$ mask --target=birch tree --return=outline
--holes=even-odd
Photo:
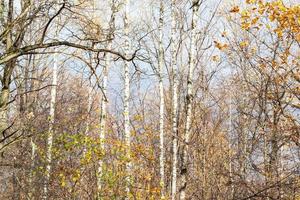
[[[191,128],[192,113],[193,91],[193,75],[195,66],[196,46],[195,48],[196,36],[197,16],[197,12],[199,8],[199,0],[194,0],[192,6],[192,13],[191,34],[190,48],[189,59],[189,65],[187,83],[186,107],[186,118],[185,133],[183,143],[182,168],[180,169],[181,181],[181,185],[179,190],[180,192],[180,199],[183,200],[186,198],[187,179],[189,163],[188,158],[188,146],[190,142]]]
[[[163,38],[163,34],[164,14],[164,5],[163,1],[160,1],[160,7],[159,28],[159,61],[158,59],[159,65],[159,70],[158,74],[159,78],[159,84],[160,104],[160,115],[159,120],[160,140],[160,175],[161,195],[161,199],[165,199],[166,192],[165,189],[165,160],[164,139],[164,96],[163,75],[163,63],[164,59]]]
[[[0,16],[2,25],[1,28],[0,40],[4,42],[0,46],[2,52],[0,56],[0,65],[3,66],[2,77],[2,87],[0,95],[0,131],[2,135],[0,142],[0,151],[3,151],[6,146],[4,143],[10,143],[14,141],[18,135],[19,132],[8,133],[12,127],[8,122],[7,110],[11,103],[9,100],[11,90],[10,86],[12,77],[16,64],[21,57],[32,54],[43,54],[41,51],[52,47],[63,46],[99,53],[104,52],[115,54],[126,60],[132,60],[132,58],[127,59],[121,53],[103,48],[96,48],[91,45],[85,45],[81,44],[82,39],[77,38],[74,40],[69,39],[68,41],[61,38],[52,38],[49,33],[55,19],[65,13],[72,12],[76,15],[79,14],[72,11],[75,2],[71,2],[65,1],[61,2],[53,1],[32,1],[30,0],[22,1],[20,9],[18,2],[13,0],[1,1],[1,10],[3,11]],[[34,29],[35,33],[35,37],[30,37],[30,32],[28,27],[39,27]]]
[[[125,178],[126,184],[126,199],[130,199],[130,195],[131,175],[131,141],[130,126],[130,122],[129,115],[130,117],[129,109],[130,87],[130,85],[129,62],[125,61],[124,66],[124,113],[123,111],[124,118],[124,130],[126,154],[127,161],[126,162],[126,180]],[[124,27],[125,39],[125,44],[124,48],[125,52],[125,56],[129,55],[130,48],[129,33],[129,4],[130,0],[125,0]]]
[[[93,100],[93,88],[90,84],[89,86],[88,91],[88,97],[87,110],[87,114],[86,125],[84,133],[85,142],[84,142],[85,144],[83,148],[83,158],[85,155],[87,150],[86,147],[87,143],[87,139],[90,129],[91,122],[90,115],[91,115],[90,113],[92,108]]]
[[[105,64],[103,68],[102,92],[101,105],[100,127],[100,143],[101,149],[104,153],[105,149],[105,145],[104,147],[105,141],[106,126],[107,110],[107,106],[108,100],[107,93],[107,89],[108,71],[110,67],[111,63],[111,54],[106,54],[105,59]],[[117,11],[117,9],[116,0],[111,0],[111,12],[112,12],[109,24],[109,33],[107,36],[107,48],[110,49],[112,48],[112,41],[114,36],[115,22],[115,15]],[[103,171],[103,162],[102,158],[99,162],[98,175],[98,196],[100,199],[101,193],[101,187],[102,183],[101,182],[101,178]]]
[[[29,175],[29,181],[28,179],[29,184],[29,188],[30,190],[28,195],[29,197],[29,199],[33,200],[34,199],[35,187],[33,183],[35,176],[35,172],[34,174],[35,167],[37,150],[37,146],[35,142],[35,138],[33,135],[30,139],[31,151],[31,163]],[[32,115],[34,116],[36,113],[36,104],[38,104],[38,92],[36,91],[38,87],[38,83],[36,80],[38,76],[38,71],[35,60],[35,56],[32,56],[32,69],[33,79],[31,80],[31,84],[30,88],[33,92],[34,90],[32,97],[31,101],[32,101],[30,108],[29,108]]]
[[[173,78],[172,81],[173,81],[172,90],[172,126],[173,148],[173,153],[172,174],[172,180],[171,195],[171,199],[174,200],[176,199],[177,189],[177,177],[178,147],[178,129],[177,120],[178,104],[177,99],[178,101],[177,87],[178,83],[177,72],[177,62],[175,40],[176,42],[176,11],[175,7],[176,5],[176,1],[172,0],[171,5],[171,45],[170,49],[171,53],[171,66]]]
[[[142,0],[129,4],[129,0],[111,0],[99,1],[96,12],[92,7],[96,0],[51,0],[47,1],[29,0],[0,0],[0,77],[1,81],[0,106],[0,135],[0,199],[170,199],[174,200],[181,199],[296,199],[300,196],[299,177],[300,146],[299,141],[299,86],[300,80],[299,55],[299,5],[280,0],[244,0],[230,9],[226,1],[218,5],[218,1]],[[53,85],[53,55],[59,69],[59,86]],[[91,76],[99,88],[99,92],[91,91]],[[122,5],[122,18],[113,11],[112,5],[119,9]],[[56,87],[56,98],[54,104],[49,93]],[[131,56],[131,46],[136,46],[140,51]],[[197,24],[199,8],[201,7],[201,23]],[[56,37],[53,33],[57,27],[62,30]],[[65,63],[62,69],[58,64],[57,59]],[[52,54],[59,48],[60,54]],[[46,196],[44,190],[46,184]]]
[[[41,199],[48,199],[49,184],[51,172],[52,153],[53,139],[54,132],[55,112],[56,99],[57,87],[58,65],[57,56],[57,52],[54,55],[54,60],[53,69],[52,73],[53,73],[51,90],[50,103],[49,122],[49,128],[47,136],[46,147],[47,145],[46,152],[46,160],[45,179],[43,189],[43,198]]]

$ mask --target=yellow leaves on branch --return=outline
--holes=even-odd
[[[247,5],[248,4],[252,4],[257,2],[257,0],[246,0]]]
[[[220,60],[219,56],[215,55],[213,56],[212,57],[212,61],[217,62],[221,61]]]
[[[253,27],[260,29],[260,27],[263,25],[261,24],[256,25],[260,18],[267,18],[270,22],[265,23],[265,27],[270,31],[274,31],[279,38],[283,37],[284,33],[290,33],[294,36],[295,40],[299,42],[300,40],[300,5],[295,5],[289,6],[285,5],[283,0],[276,0],[270,1],[264,0],[245,0],[247,4],[249,4],[248,8],[240,12],[240,8],[238,6],[234,6],[230,11],[232,13],[240,13],[241,25],[241,29],[248,30]],[[276,27],[272,30],[271,25]]]
[[[223,44],[217,41],[214,41],[215,47],[222,51],[227,49],[228,48],[228,44],[224,43],[226,44]]]
[[[250,18],[250,12],[247,10],[243,10],[241,13],[241,18],[244,20],[246,20]]]
[[[242,22],[241,24],[241,28],[244,30],[249,30],[251,26],[251,23],[249,22]]]
[[[256,24],[259,19],[259,17],[254,17],[256,18],[252,19],[251,24],[254,25]]]
[[[59,174],[60,179],[60,183],[62,187],[65,187],[66,185],[66,178],[64,174],[62,173]]]
[[[228,12],[234,13],[238,13],[240,11],[239,6],[235,6]]]
[[[274,31],[280,39],[281,37],[282,39],[283,33],[283,32],[281,28],[277,28],[275,29],[274,30]]]
[[[270,3],[265,4],[268,10],[268,12],[269,18],[271,22],[276,22],[277,26],[274,30],[277,34],[278,37],[282,37],[285,31],[290,32],[297,35],[300,31],[300,25],[299,21],[300,15],[300,6],[298,5],[289,7],[285,6],[282,0],[278,0]],[[296,36],[295,39],[298,41]]]
[[[249,45],[249,41],[245,40],[247,41],[244,41],[240,42],[240,46],[243,48],[250,46]]]
[[[136,115],[134,115],[133,119],[136,121],[143,121],[143,116],[142,116],[138,114]]]

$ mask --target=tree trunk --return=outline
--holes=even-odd
[[[48,195],[50,176],[51,168],[52,156],[52,152],[53,138],[54,130],[55,110],[56,99],[57,85],[57,76],[58,72],[57,59],[57,55],[55,52],[54,57],[53,76],[52,82],[51,93],[50,107],[49,120],[49,127],[46,144],[47,145],[46,154],[46,167],[44,185],[43,191],[44,190],[43,198],[44,200],[48,199]]]
[[[279,148],[277,131],[276,131],[272,133],[271,142],[270,140],[271,149],[269,161],[269,173],[270,177],[269,183],[274,186],[273,187],[270,191],[271,192],[270,196],[276,199],[280,199],[280,183],[279,164],[279,154],[280,148]]]
[[[90,114],[92,106],[92,100],[93,90],[92,86],[89,86],[88,93],[87,112],[86,125],[84,135],[84,142],[83,153],[83,157],[85,157],[87,149],[86,146],[87,148],[87,139],[90,128]]]
[[[1,142],[0,151],[1,151],[5,143],[6,135],[5,133],[7,128],[8,128],[8,117],[7,110],[9,98],[9,86],[7,85],[2,85],[2,87],[0,97],[0,125],[1,135],[3,136],[0,138],[4,140]]]
[[[33,183],[34,175],[35,164],[36,150],[37,150],[36,145],[34,142],[34,138],[31,137],[30,143],[31,147],[31,163],[29,175],[29,179],[28,181],[29,185],[29,189],[28,198],[29,200],[33,200],[34,198],[35,187]]]
[[[173,78],[172,99],[172,132],[173,142],[172,140],[173,146],[173,154],[172,175],[172,182],[171,195],[171,199],[174,200],[176,199],[177,191],[177,168],[178,156],[178,127],[177,123],[178,107],[178,101],[177,103],[178,97],[177,91],[178,83],[177,66],[176,49],[175,45],[176,35],[176,18],[175,9],[176,1],[172,0],[171,9],[171,51],[171,66],[173,75],[172,80]]]
[[[161,195],[161,199],[165,199],[166,192],[165,189],[165,170],[164,172],[165,164],[165,160],[164,139],[164,97],[163,76],[163,65],[164,53],[162,39],[163,41],[163,32],[162,27],[163,29],[164,6],[163,1],[160,1],[160,8],[159,29],[159,61],[158,59],[159,65],[159,83],[160,103],[160,115],[159,119],[160,139],[160,177]]]
[[[111,56],[110,54],[106,54],[105,61],[105,65],[103,69],[102,91],[101,106],[100,126],[100,142],[101,150],[104,151],[104,144],[106,129],[107,109],[107,101],[108,103],[107,96],[107,85],[108,73],[108,69],[110,66],[111,60]],[[103,171],[103,161],[102,157],[99,161],[98,174],[98,197],[100,196],[101,190],[101,184],[102,186],[101,179]],[[111,49],[111,41],[109,41],[107,47],[109,49]]]
[[[128,61],[125,61],[124,66],[124,133],[125,137],[126,155],[127,160],[126,165],[126,199],[130,199],[130,195],[131,175],[131,167],[132,169],[131,162],[131,140],[130,129],[129,112],[129,108],[130,88],[130,80],[129,69],[129,65]],[[126,36],[125,45],[125,56],[128,57],[129,55],[130,46],[129,35],[129,21],[128,17],[129,11],[128,13],[129,4],[129,0],[125,0],[125,11],[124,24],[125,38]]]
[[[195,45],[196,39],[197,14],[197,12],[199,8],[199,1],[193,1],[193,5],[192,7],[193,11],[192,15],[191,36],[190,50],[189,67],[188,72],[187,87],[186,104],[187,102],[186,109],[187,109],[186,120],[185,132],[184,139],[182,161],[182,167],[180,171],[181,179],[181,185],[179,190],[180,194],[180,199],[183,200],[186,198],[187,179],[188,171],[188,146],[190,141],[191,129],[192,108],[193,96],[193,74],[195,66],[195,59],[196,49]]]
[[[9,87],[11,82],[11,78],[16,61],[16,59],[14,59],[10,61],[4,66],[4,70],[3,75],[1,80],[2,86],[0,97],[0,132],[2,136],[0,139],[3,139],[3,141],[0,140],[0,153],[3,148],[5,144],[6,136],[6,130],[8,127],[8,104],[9,100],[10,88]],[[9,27],[13,20],[14,2],[13,0],[9,0],[8,4],[7,23],[6,21],[7,26],[7,30]],[[12,39],[12,32],[11,30],[7,32],[6,41],[6,50],[10,50],[11,49],[13,44]],[[0,4],[2,5],[4,10],[5,3],[3,2]]]
[[[35,116],[36,115],[39,101],[38,100],[38,91],[39,85],[37,84],[38,74],[38,69],[36,68],[35,61],[35,56],[32,56],[32,77],[30,86],[30,90],[31,92],[34,91],[29,97],[30,101],[30,113],[31,111],[33,116]],[[34,173],[35,167],[35,162],[37,147],[35,143],[35,135],[32,135],[30,140],[31,152],[31,163],[29,175],[29,195],[28,193],[29,200],[33,200],[35,191],[34,179],[35,171]]]
[[[16,65],[17,59],[13,58],[8,61],[4,66],[3,73],[1,80],[2,86],[0,96],[0,135],[1,133],[0,140],[0,153],[4,149],[6,141],[8,140],[7,136],[8,128],[11,126],[8,122],[8,109],[10,89],[10,85],[13,72]],[[16,30],[18,33],[18,37],[13,42],[13,37],[11,25],[14,23],[14,0],[9,0],[7,5],[7,18],[5,30],[6,28],[7,30],[5,43],[6,47],[6,52],[13,51],[19,49],[22,44],[26,29]],[[3,23],[5,21],[4,17],[5,1],[1,1],[1,16],[0,16]],[[31,3],[27,0],[21,3],[22,8],[22,12],[26,10]],[[20,22],[20,24],[25,23],[23,19]]]

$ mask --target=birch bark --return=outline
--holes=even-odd
[[[178,101],[177,87],[178,83],[177,76],[177,66],[176,49],[175,45],[176,35],[176,20],[175,7],[176,3],[175,0],[172,0],[171,5],[171,58],[171,66],[173,74],[173,78],[172,99],[172,121],[173,151],[173,155],[172,176],[172,182],[171,195],[171,199],[174,200],[176,199],[177,187],[177,164],[178,160],[177,156],[178,149],[177,144],[178,146],[177,122],[178,106],[177,99]]]
[[[191,129],[192,108],[193,96],[193,74],[195,66],[195,60],[196,50],[195,46],[196,36],[197,14],[197,12],[199,8],[199,0],[195,0],[193,1],[192,12],[191,37],[190,48],[190,52],[189,67],[188,71],[187,88],[187,93],[186,97],[187,107],[186,122],[184,140],[183,149],[182,164],[181,173],[180,171],[181,176],[180,197],[181,200],[184,200],[186,197],[187,180],[188,164],[188,146],[190,141]]]
[[[30,189],[28,196],[30,200],[33,200],[34,198],[34,196],[35,188],[33,184],[34,174],[35,165],[36,149],[37,149],[36,146],[33,136],[32,136],[30,141],[31,149],[31,164],[29,176],[29,191]],[[33,78],[31,85],[31,90],[35,90],[36,86],[35,82],[36,82]],[[34,58],[33,59],[33,69],[35,76],[36,78],[37,76],[37,69],[35,69]],[[36,92],[34,92],[33,103],[31,104],[36,104],[37,96]],[[31,111],[33,114],[34,116],[35,112],[34,106],[31,106]]]
[[[130,195],[131,175],[131,145],[130,124],[129,117],[129,108],[130,88],[129,65],[128,61],[125,61],[124,68],[124,133],[125,137],[126,155],[127,160],[126,165],[126,195],[126,199],[130,199]],[[129,21],[128,16],[129,0],[125,0],[125,9],[124,26],[125,38],[126,36],[125,45],[125,57],[129,57],[130,44],[129,41]]]
[[[35,145],[34,140],[32,137],[30,142],[31,148],[31,162],[29,178],[29,188],[30,186],[29,190],[30,190],[28,194],[29,199],[32,200],[34,199],[34,195],[33,197],[35,190],[35,188],[33,184],[34,174],[35,163],[36,151],[36,143]]]
[[[48,200],[48,191],[50,176],[51,169],[52,155],[53,138],[54,130],[55,110],[56,99],[57,87],[57,76],[58,72],[57,59],[57,55],[55,52],[54,57],[53,74],[51,90],[50,110],[49,117],[49,126],[46,144],[47,145],[46,154],[46,167],[44,184],[43,189],[44,194],[43,195],[42,199],[46,200],[47,198]]]
[[[106,127],[107,111],[107,105],[108,101],[107,96],[107,87],[108,73],[108,69],[111,65],[111,54],[107,53],[105,57],[105,64],[103,70],[102,91],[103,95],[101,99],[101,106],[100,127],[100,147],[103,152],[105,148],[104,146],[105,142],[105,140]],[[112,47],[112,38],[114,33],[115,23],[115,15],[117,11],[116,5],[114,0],[111,1],[112,5],[112,13],[109,25],[109,31],[108,38],[107,49],[111,49]],[[101,178],[103,174],[103,159],[100,159],[99,163],[97,181],[98,196],[100,199],[102,184]]]
[[[83,156],[84,158],[87,152],[87,144],[88,134],[90,130],[90,122],[91,118],[90,114],[92,107],[92,103],[93,103],[92,101],[93,89],[91,85],[89,87],[88,93],[88,97],[87,112],[86,125],[84,135],[84,143],[83,152]]]
[[[163,76],[163,61],[164,57],[163,42],[162,43],[163,37],[163,29],[162,31],[164,20],[163,22],[164,12],[164,5],[162,0],[160,3],[160,8],[159,29],[159,62],[159,83],[160,103],[160,115],[159,119],[160,139],[160,175],[161,195],[161,199],[165,199],[166,192],[165,189],[165,177],[164,179],[165,173],[164,169],[165,167],[165,160],[164,139],[164,97]]]
[[[31,68],[32,74],[32,78],[30,86],[30,91],[34,91],[30,96],[32,100],[30,107],[30,111],[31,111],[33,116],[37,116],[36,115],[38,111],[39,103],[39,95],[38,88],[40,88],[40,84],[38,80],[39,75],[35,60],[36,60],[36,55],[32,56],[32,70]],[[35,136],[32,136],[31,139],[30,143],[31,147],[31,162],[29,178],[29,191],[30,189],[28,196],[30,200],[32,200],[36,198],[34,196],[35,192],[36,186],[34,185],[35,171],[37,151],[37,146],[35,143]]]

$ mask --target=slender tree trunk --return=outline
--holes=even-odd
[[[3,74],[1,80],[2,86],[0,96],[0,133],[2,137],[0,135],[0,152],[3,150],[6,142],[7,130],[9,128],[8,117],[8,107],[9,101],[10,87],[11,79],[14,68],[15,68],[17,59],[16,58],[9,61],[4,65]],[[8,30],[6,34],[6,51],[12,51],[18,49],[22,45],[23,39],[25,35],[25,30],[20,30],[19,35],[17,40],[13,41],[13,25],[11,28],[14,18],[14,0],[9,0],[7,3],[7,14],[6,29]],[[1,13],[0,20],[5,21],[4,17],[5,5],[5,1],[1,1]],[[21,5],[23,12],[30,5],[30,1],[24,0]],[[26,23],[23,20],[19,23]]]
[[[6,130],[8,127],[8,115],[7,108],[8,110],[9,93],[10,95],[9,89],[9,85],[5,84],[4,86],[2,83],[2,87],[0,97],[0,129],[1,137],[0,139],[4,141],[1,141],[0,144],[0,153],[3,148],[5,144],[6,134]]]
[[[103,95],[101,99],[101,107],[100,126],[100,142],[101,150],[104,151],[104,147],[105,141],[104,143],[105,138],[106,128],[107,108],[107,101],[108,103],[107,96],[107,83],[108,73],[108,69],[110,66],[111,60],[111,56],[110,54],[106,54],[105,61],[105,65],[103,69],[104,70],[103,75],[102,89]],[[98,198],[101,194],[101,189],[102,185],[101,180],[102,179],[101,177],[103,173],[103,159],[100,159],[99,161],[98,174]],[[108,49],[111,49],[111,43],[110,40],[107,46]]]
[[[45,200],[48,199],[49,184],[50,178],[51,169],[52,155],[53,136],[54,132],[55,109],[56,100],[57,84],[57,76],[58,72],[57,59],[57,55],[55,52],[54,56],[53,75],[51,91],[50,110],[49,117],[50,121],[49,122],[49,127],[46,144],[47,145],[46,154],[46,165],[45,178],[44,182],[43,191],[44,193],[42,198]]]
[[[34,136],[32,135],[30,139],[31,153],[31,164],[30,169],[28,182],[29,186],[28,198],[29,200],[33,200],[34,198],[33,194],[34,196],[35,188],[33,183],[34,175],[35,161],[36,153],[36,145],[34,141]],[[31,81],[30,87],[30,91],[34,91],[36,88],[35,80],[34,80],[37,76],[37,70],[35,69],[34,56],[32,56],[32,67],[33,77]],[[32,92],[34,93],[28,97],[30,102],[30,105],[29,110],[34,116],[35,110],[33,105],[36,104],[36,92]],[[26,85],[26,92],[27,90],[27,83]],[[34,98],[29,98],[32,96]]]
[[[106,128],[107,102],[107,76],[108,68],[110,65],[110,54],[106,54],[105,58],[105,62],[103,70],[103,76],[102,89],[103,95],[101,99],[101,107],[100,126],[100,142],[101,150],[104,151],[104,144]],[[98,176],[98,196],[99,196],[101,191],[101,187],[102,183],[101,182],[101,178],[103,171],[103,159],[100,159],[99,161]],[[109,50],[111,47],[111,42],[108,43],[107,47]]]
[[[174,200],[176,199],[177,191],[177,177],[178,147],[178,128],[177,124],[178,106],[178,101],[177,103],[178,97],[177,91],[178,83],[177,67],[176,48],[175,44],[176,36],[176,16],[175,9],[176,1],[172,0],[171,9],[171,60],[171,64],[173,75],[172,80],[173,78],[172,99],[172,132],[173,142],[172,140],[173,146],[173,155],[172,176],[172,182],[171,195],[171,199]]]
[[[106,129],[107,109],[107,101],[108,103],[107,94],[107,90],[108,70],[111,65],[111,54],[107,53],[105,57],[105,65],[103,71],[102,89],[103,95],[101,99],[101,106],[100,127],[100,140],[101,150],[104,151],[105,149],[104,144]],[[108,40],[107,49],[111,49],[112,47],[112,40],[114,32],[115,24],[115,15],[117,11],[116,4],[115,6],[115,1],[112,1],[112,13],[109,25],[110,31],[108,35]],[[101,198],[102,178],[101,179],[103,172],[103,159],[100,159],[99,163],[98,172],[97,183],[98,181],[98,196],[99,200]]]
[[[34,198],[33,194],[34,196],[35,188],[33,183],[34,175],[35,162],[36,152],[36,144],[34,142],[34,138],[31,137],[30,143],[31,147],[31,163],[29,177],[29,191],[28,196],[29,200],[33,200]]]
[[[5,0],[1,0],[0,3],[0,23],[3,24],[5,23]]]
[[[90,129],[90,121],[91,119],[90,114],[92,107],[92,101],[93,91],[92,86],[89,86],[88,93],[87,112],[86,125],[84,135],[84,142],[83,153],[83,157],[85,157],[87,150],[87,139]]]
[[[35,57],[33,54],[32,59],[32,77],[30,87],[30,91],[34,91],[30,96],[30,113],[31,111],[33,116],[35,116],[37,113],[37,109],[39,106],[38,95],[39,97],[39,92],[37,91],[40,86],[40,84],[38,84],[38,70],[36,67],[35,61]],[[34,179],[35,171],[34,173],[35,167],[35,160],[36,156],[37,146],[35,143],[35,135],[32,135],[30,142],[31,148],[31,162],[29,178],[29,191],[30,189],[28,196],[30,200],[33,200],[35,191]]]
[[[278,138],[277,125],[276,123],[273,124],[275,127],[272,134],[270,143],[271,148],[269,161],[269,165],[270,183],[275,186],[269,191],[271,192],[270,196],[271,196],[275,199],[280,199],[280,185],[279,162],[280,158],[279,154],[280,150],[278,142]]]
[[[0,133],[3,137],[0,137],[0,152],[5,144],[6,134],[6,130],[8,127],[8,106],[10,90],[9,85],[10,87],[12,73],[15,65],[16,59],[13,59],[4,66],[4,70],[3,75],[1,80],[2,86],[0,96]],[[8,29],[13,20],[14,4],[14,0],[9,0],[8,5],[7,21],[6,23],[8,27],[7,26]],[[11,30],[7,32],[6,41],[6,50],[8,50],[12,48],[12,43],[13,45],[12,38],[12,32]],[[4,9],[5,4],[3,1],[1,4],[3,9]],[[2,143],[1,139],[3,139]]]
[[[86,120],[85,129],[83,137],[84,141],[83,147],[82,158],[83,159],[85,160],[87,154],[88,148],[88,141],[91,124],[91,118],[92,120],[91,113],[93,102],[93,88],[91,82],[88,86],[88,99],[86,111],[87,111],[87,115]],[[82,177],[83,183],[84,190],[88,190],[87,191],[90,189],[87,181],[86,180],[88,175],[86,172],[86,167],[85,165],[81,165],[81,174],[80,176]]]
[[[128,61],[125,61],[124,68],[124,132],[125,138],[126,154],[126,158],[128,159],[126,163],[126,194],[126,199],[130,199],[130,195],[131,175],[131,167],[132,169],[131,162],[131,137],[130,133],[129,108],[130,88],[130,80],[129,69],[129,65]],[[128,14],[129,14],[128,10],[129,6],[129,0],[125,0],[125,11],[124,24],[125,38],[126,36],[125,45],[125,56],[128,57],[129,55],[130,46],[129,39],[129,23]]]
[[[186,194],[188,169],[188,146],[190,141],[191,129],[192,108],[193,96],[193,74],[195,66],[195,58],[196,50],[195,46],[196,36],[197,16],[197,12],[199,8],[199,1],[195,0],[193,2],[192,10],[193,8],[192,19],[191,36],[190,51],[189,66],[187,84],[187,93],[186,98],[187,106],[186,104],[187,109],[186,120],[185,132],[184,139],[182,161],[182,167],[180,171],[181,179],[181,185],[179,190],[180,194],[180,199],[183,200],[186,198]]]
[[[233,156],[231,150],[232,148],[233,150],[233,143],[231,139],[231,137],[233,134],[233,126],[232,121],[233,123],[232,114],[233,116],[232,110],[232,106],[233,102],[232,97],[232,92],[230,89],[229,94],[229,125],[228,129],[229,133],[228,150],[229,160],[229,172],[230,190],[230,198],[228,199],[234,199],[235,195],[235,188],[233,183],[234,181],[233,174]]]
[[[16,167],[15,165],[16,161],[16,157],[14,157],[14,164],[12,176],[13,188],[13,200],[19,200],[20,198],[20,186],[18,177]]]
[[[163,76],[163,65],[164,53],[162,39],[163,41],[163,32],[162,27],[163,29],[164,5],[162,0],[160,2],[160,8],[159,29],[159,61],[158,59],[159,65],[159,83],[160,103],[160,115],[159,119],[160,139],[160,175],[161,195],[161,199],[165,199],[166,192],[165,189],[165,170],[164,172],[165,164],[165,159],[164,138],[164,97]]]

